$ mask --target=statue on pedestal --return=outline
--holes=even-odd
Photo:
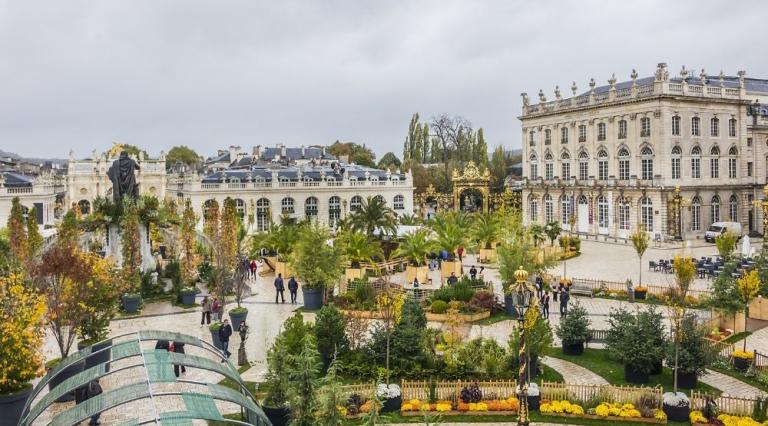
[[[107,174],[113,185],[113,198],[116,203],[121,202],[124,196],[130,196],[136,199],[139,194],[139,190],[134,171],[140,169],[137,163],[129,157],[126,151],[121,151],[118,159],[114,161]]]

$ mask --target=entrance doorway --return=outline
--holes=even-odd
[[[578,233],[589,233],[589,208],[588,201],[586,196],[582,195],[578,201],[578,209],[577,213],[578,219]]]

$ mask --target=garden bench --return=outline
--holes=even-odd
[[[569,290],[570,294],[575,295],[581,295],[588,296],[592,297],[592,288],[588,285],[584,284],[580,284],[574,283],[570,288]]]

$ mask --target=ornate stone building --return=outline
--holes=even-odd
[[[37,176],[24,175],[9,171],[0,171],[0,227],[5,227],[8,221],[12,205],[13,198],[18,197],[25,214],[34,208],[38,225],[45,226],[52,226],[59,215],[64,195],[65,188],[61,177],[51,173],[44,173]]]
[[[702,70],[697,77],[683,67],[678,77],[670,77],[666,64],[660,63],[651,77],[641,77],[633,70],[629,81],[619,82],[613,75],[606,86],[598,86],[592,78],[587,92],[579,94],[575,81],[571,87],[572,97],[564,98],[556,86],[554,100],[548,101],[541,90],[536,105],[523,93],[522,121],[524,174],[523,210],[525,223],[544,223],[555,220],[581,234],[619,238],[626,238],[637,226],[642,226],[656,239],[687,239],[700,237],[711,223],[719,221],[741,221],[744,232],[762,232],[762,214],[755,204],[765,183],[768,158],[768,80],[748,78],[742,70],[735,76],[709,76]]]

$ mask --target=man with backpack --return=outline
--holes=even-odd
[[[292,275],[288,283],[288,287],[290,294],[291,304],[296,304],[297,302],[297,298],[298,284],[294,277]]]

